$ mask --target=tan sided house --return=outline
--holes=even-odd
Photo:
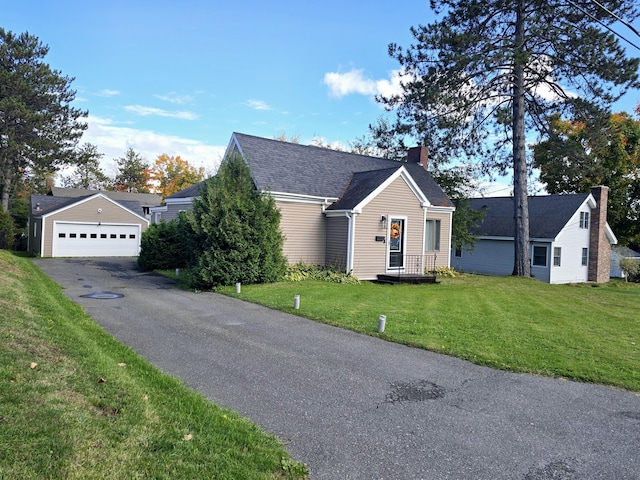
[[[149,225],[148,213],[149,207],[160,204],[160,197],[156,195],[105,191],[96,191],[77,189],[64,189],[53,187],[48,195],[31,195],[29,224],[28,249],[34,255],[45,257],[83,257],[138,256],[140,249],[141,234]]]
[[[448,267],[450,263],[451,229],[454,206],[427,170],[426,147],[410,149],[407,162],[403,162],[233,133],[225,157],[238,153],[250,168],[257,189],[272,196],[281,212],[281,230],[285,237],[283,249],[289,263],[303,263],[336,267],[361,279],[372,280],[385,275],[418,275],[437,266]],[[197,197],[199,186],[193,186],[166,198],[166,206],[150,209],[153,221],[174,219],[178,211],[190,209],[192,200]]]

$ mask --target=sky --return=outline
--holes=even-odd
[[[386,113],[374,95],[396,92],[398,62],[388,56],[389,42],[407,46],[413,41],[410,26],[429,23],[435,19],[427,0],[333,0],[279,1],[235,0],[229,3],[216,0],[111,0],[107,2],[80,0],[0,0],[0,27],[18,33],[28,31],[51,48],[44,61],[64,75],[75,78],[71,87],[77,91],[74,106],[88,111],[88,128],[81,141],[95,144],[104,156],[102,162],[107,175],[115,173],[115,161],[131,147],[151,163],[161,154],[178,155],[196,167],[204,166],[208,173],[214,173],[234,131],[270,138],[282,135],[299,137],[300,143],[307,144],[319,136],[325,143],[345,145],[368,133],[368,126]],[[630,112],[640,98],[639,91],[629,92],[619,107]],[[493,186],[494,193],[508,194],[508,179]]]

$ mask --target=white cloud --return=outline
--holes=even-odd
[[[190,95],[179,95],[175,92],[171,92],[165,95],[155,95],[155,97],[159,99],[173,104],[182,105],[192,103],[194,99],[194,97]]]
[[[198,118],[198,117],[195,113],[186,111],[171,112],[163,109],[152,107],[148,107],[140,105],[129,105],[124,107],[127,111],[131,112],[140,116],[156,116],[174,118],[188,120],[194,120]]]
[[[261,100],[250,99],[245,102],[245,106],[246,105],[256,110],[272,110],[272,107],[270,106],[265,102]]]
[[[96,94],[97,96],[106,97],[111,97],[115,96],[120,95],[121,92],[116,90],[106,89],[102,90]]]
[[[353,69],[345,73],[333,72],[329,72],[325,74],[323,82],[329,87],[329,95],[340,98],[350,94],[359,94],[369,96],[379,95],[388,96],[401,93],[401,79],[399,70],[390,71],[389,79],[376,80],[365,77],[363,69]]]
[[[112,176],[115,172],[115,163],[114,159],[123,157],[127,149],[131,148],[142,156],[150,163],[154,162],[158,155],[165,153],[172,156],[179,155],[195,167],[203,166],[208,173],[212,174],[216,171],[225,152],[226,146],[209,145],[200,141],[174,136],[162,134],[148,130],[143,130],[115,125],[111,120],[99,117],[89,116],[88,121],[88,128],[85,132],[81,142],[88,142],[97,146],[99,151],[104,154],[102,165],[105,173]]]

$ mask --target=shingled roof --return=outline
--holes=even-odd
[[[161,197],[156,194],[147,193],[125,192],[106,190],[96,190],[73,188],[51,187],[49,195],[56,197],[76,198],[94,195],[97,193],[101,193],[113,200],[119,202],[119,203],[133,201],[137,202],[142,206],[157,206],[161,204]]]
[[[586,201],[590,193],[576,194],[537,196],[528,197],[530,238],[555,238],[569,221],[581,205]],[[484,219],[480,225],[472,229],[472,233],[479,236],[506,237],[513,238],[515,231],[514,208],[514,197],[489,197],[472,199],[471,205],[473,209],[486,212]]]
[[[256,186],[259,190],[274,193],[285,193],[332,199],[341,199],[340,205],[344,207],[362,199],[397,169],[404,166],[416,183],[427,197],[432,205],[453,207],[451,201],[422,166],[381,158],[350,153],[312,146],[303,145],[269,139],[234,132],[230,146],[236,145],[251,170]]]
[[[100,191],[94,191],[92,195],[60,197],[49,195],[31,195],[31,214],[33,218],[38,217],[74,204],[99,193],[103,194],[106,192]],[[110,197],[114,202],[144,218],[144,212],[138,200],[118,200]]]

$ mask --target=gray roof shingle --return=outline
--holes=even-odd
[[[30,201],[31,203],[30,208],[32,217],[38,217],[77,203],[98,193],[106,194],[104,191],[95,191],[90,195],[72,197],[74,196],[59,197],[50,195],[31,195]],[[110,199],[122,206],[142,217],[145,216],[143,209],[138,200],[118,200],[110,197]]]
[[[161,197],[156,194],[146,193],[124,192],[105,190],[96,190],[73,188],[51,187],[50,194],[55,197],[62,197],[73,198],[84,197],[96,194],[97,193],[101,193],[113,200],[120,202],[127,201],[135,201],[144,206],[157,206],[161,204]]]
[[[349,192],[351,204],[358,194],[370,187],[370,183],[376,178],[385,179],[401,165],[405,167],[432,204],[442,206],[453,206],[449,199],[424,168],[416,164],[409,164],[392,160],[285,142],[238,133],[234,133],[232,139],[236,141],[252,173],[256,185],[259,190],[312,196],[316,197],[337,199]],[[370,173],[356,177],[356,183],[367,182],[358,186],[358,190],[346,192],[354,174],[391,169],[387,176]]]
[[[538,196],[529,197],[529,226],[531,238],[555,238],[577,210],[588,197],[589,193],[576,194]],[[471,208],[486,212],[484,219],[478,227],[472,229],[472,233],[481,236],[514,237],[515,230],[514,211],[514,197],[490,197],[472,199]]]

